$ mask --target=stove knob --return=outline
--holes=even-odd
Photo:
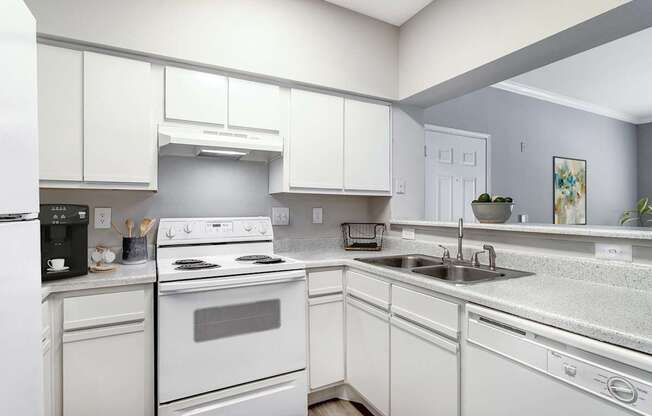
[[[174,238],[175,234],[174,228],[172,227],[171,227],[165,232],[165,236],[169,239],[170,239]]]
[[[244,229],[247,233],[248,232],[252,231],[252,225],[249,223],[245,223],[244,225]]]
[[[184,229],[183,229],[186,234],[191,234],[192,232],[192,225],[191,223],[187,223],[186,225],[185,223]]]
[[[258,226],[258,230],[261,235],[265,235],[267,231],[267,226],[263,223],[262,223]]]

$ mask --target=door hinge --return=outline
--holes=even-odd
[[[424,157],[427,157],[427,147],[425,144],[423,148],[424,153]]]

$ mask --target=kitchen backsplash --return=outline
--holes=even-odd
[[[112,229],[97,229],[93,228],[94,207],[112,207],[112,220],[123,229],[125,219],[131,216],[137,223],[144,217],[162,218],[167,217],[271,216],[271,207],[281,206],[290,208],[290,226],[274,226],[275,239],[314,238],[340,238],[340,223],[348,221],[368,221],[370,216],[370,197],[310,195],[269,195],[267,164],[261,163],[197,158],[161,157],[159,161],[159,192],[56,189],[42,189],[40,193],[41,203],[72,203],[89,205],[91,209],[89,229],[89,246],[101,245],[120,246],[120,237]],[[315,206],[323,208],[323,224],[312,224],[312,210]],[[150,243],[157,233],[151,232]]]

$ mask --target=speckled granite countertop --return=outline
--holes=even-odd
[[[84,276],[74,277],[64,279],[48,281],[42,283],[42,300],[53,293],[120,286],[151,283],[157,281],[156,264],[155,260],[151,260],[146,263],[139,265],[117,265],[118,269],[112,272],[100,273],[90,273]]]
[[[457,286],[432,279],[358,262],[354,258],[410,253],[391,250],[377,253],[367,252],[348,252],[341,249],[331,249],[318,251],[289,251],[280,254],[305,262],[307,267],[349,266],[368,271],[392,280],[417,286],[436,292],[509,313],[585,336],[646,353],[652,354],[652,291],[632,289],[538,273],[533,276],[465,286]]]

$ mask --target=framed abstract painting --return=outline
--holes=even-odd
[[[586,160],[576,159],[553,156],[553,223],[558,224],[587,225],[587,164]]]

